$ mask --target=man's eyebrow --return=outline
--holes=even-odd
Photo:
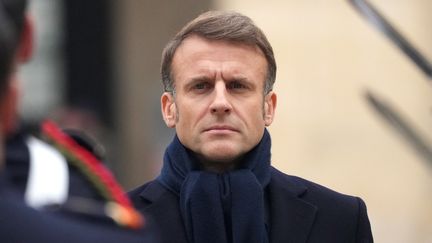
[[[203,82],[201,81],[209,82],[213,80],[214,78],[209,75],[198,75],[200,76],[196,76],[189,79],[187,81],[188,83]]]
[[[230,82],[234,81],[245,82],[250,82],[250,79],[247,77],[243,75],[230,75],[230,77],[226,77],[228,78],[223,77],[226,81]]]
[[[244,76],[233,76],[231,79],[231,80],[236,81],[245,82],[249,82],[250,80],[250,79]]]

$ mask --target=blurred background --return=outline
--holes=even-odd
[[[249,16],[263,29],[273,46],[278,66],[275,90],[279,96],[275,122],[269,129],[273,138],[272,161],[274,166],[289,174],[297,175],[332,188],[343,193],[360,196],[366,201],[376,242],[432,242],[432,165],[377,114],[364,97],[366,90],[371,90],[406,119],[428,143],[432,144],[432,83],[398,48],[372,26],[345,0],[184,0],[124,0],[120,1],[88,0],[31,0],[31,11],[36,23],[36,51],[33,60],[22,69],[24,95],[21,107],[21,115],[25,124],[32,126],[45,117],[52,117],[64,126],[83,129],[101,141],[107,150],[107,162],[126,189],[130,189],[152,179],[158,174],[164,149],[174,133],[165,126],[161,117],[159,100],[162,89],[159,74],[160,55],[164,46],[180,27],[203,11],[211,9],[226,9],[238,11]],[[428,58],[432,61],[432,0],[374,0],[370,1]]]

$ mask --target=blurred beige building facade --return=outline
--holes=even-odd
[[[405,242],[432,242],[432,165],[428,164],[370,108],[364,96],[366,89],[371,90],[390,103],[420,131],[428,141],[432,144],[432,83],[391,43],[360,16],[345,0],[278,0],[260,1],[256,0],[174,1],[129,1],[116,2],[117,64],[118,99],[117,106],[121,162],[118,169],[123,182],[128,187],[133,187],[157,175],[164,148],[173,133],[165,129],[160,116],[159,99],[162,89],[158,72],[161,52],[167,40],[181,26],[199,13],[208,9],[222,9],[235,10],[250,16],[264,31],[273,45],[278,65],[278,71],[275,90],[279,96],[275,122],[269,129],[273,139],[273,165],[286,173],[300,176],[332,188],[343,193],[360,196],[366,201],[376,242],[400,243]],[[427,57],[432,58],[432,0],[374,0],[373,4],[399,28]]]

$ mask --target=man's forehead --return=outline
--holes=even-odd
[[[249,64],[249,65],[243,63],[237,60],[230,62],[231,61],[222,62],[207,60],[192,61],[184,60],[186,61],[176,63],[178,64],[173,67],[174,80],[178,80],[195,81],[199,80],[204,81],[211,81],[219,77],[228,80],[236,79],[237,80],[251,80],[256,79],[262,76],[263,80],[264,80],[267,70],[265,62]]]
[[[175,51],[174,55],[186,45],[193,41],[194,44],[199,43],[205,43],[209,45],[227,45],[229,46],[245,48],[256,52],[262,54],[264,57],[264,54],[257,44],[248,42],[246,41],[236,41],[228,39],[215,39],[209,38],[201,35],[195,34],[191,34],[193,35],[190,35],[184,39],[182,41]]]
[[[257,64],[262,64],[267,65],[267,61],[264,54],[258,46],[243,43],[224,40],[216,40],[208,39],[194,35],[196,36],[191,36],[185,39],[175,52],[172,61],[173,70],[177,66],[184,66],[193,62],[193,66],[200,65],[196,68],[204,69],[208,68],[207,65],[214,61],[227,62],[233,61],[233,62],[241,60],[241,63],[250,63],[250,58],[256,58]]]
[[[190,74],[190,76],[188,76],[188,81],[213,81],[217,78],[218,74],[218,70],[208,68],[204,68],[196,70],[195,72]],[[220,74],[222,78],[226,80],[230,80],[234,79],[240,81],[247,81],[251,78],[250,77],[240,70],[238,69],[232,68],[228,68],[224,70],[221,70]]]

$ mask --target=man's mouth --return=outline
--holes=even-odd
[[[238,130],[233,127],[229,125],[215,125],[203,130],[206,132],[222,133],[227,132],[237,132]]]

